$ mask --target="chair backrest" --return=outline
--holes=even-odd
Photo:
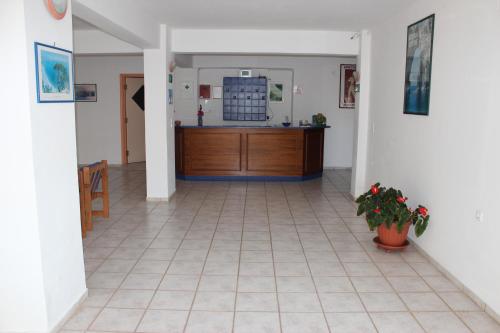
[[[96,192],[98,188],[100,182],[102,178],[102,173],[103,171],[106,167],[106,163],[103,161],[99,162],[97,162],[80,168],[83,172],[83,174],[85,174],[84,170],[87,169],[88,171],[89,179],[85,179],[85,176],[84,178],[84,182],[89,185],[90,185],[91,191],[92,192]]]

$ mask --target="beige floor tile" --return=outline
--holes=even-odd
[[[90,328],[92,330],[99,331],[122,332],[134,332],[142,317],[145,310],[133,309],[121,309],[105,308],[94,321]]]
[[[234,333],[280,333],[280,325],[279,316],[277,312],[272,313],[252,312],[238,312],[235,314],[234,327]]]
[[[281,313],[281,324],[283,333],[327,333],[329,332],[325,318],[322,313]]]
[[[406,311],[407,310],[404,304],[396,293],[360,293],[359,295],[367,310],[367,311],[372,312]]]
[[[89,326],[97,316],[101,310],[101,308],[89,307],[82,307],[65,323],[64,328],[71,330],[86,330]]]
[[[387,279],[396,291],[401,292],[421,292],[432,291],[422,278],[418,277],[388,277]]]
[[[234,311],[235,305],[235,301],[236,293],[232,292],[208,292],[198,291],[196,295],[193,305],[193,310],[206,311]]]
[[[120,287],[120,288],[125,289],[144,289],[155,290],[158,286],[162,278],[162,274],[129,274],[124,281]]]
[[[279,306],[281,312],[322,312],[318,297],[316,293],[278,293]]]
[[[419,322],[426,332],[431,333],[469,333],[471,332],[456,315],[451,312],[416,312],[415,316]]]
[[[476,333],[496,333],[500,332],[500,324],[495,321],[488,315],[484,312],[458,312],[457,314],[467,325],[469,327]]]
[[[147,308],[153,296],[154,292],[153,290],[117,290],[113,296],[106,306],[108,307],[121,308],[139,309],[143,309]]]
[[[88,295],[82,305],[84,306],[97,307],[103,307],[109,300],[113,294],[114,293],[114,289],[95,289],[89,288],[88,291]]]
[[[326,313],[327,322],[332,332],[347,333],[377,333],[370,318],[366,313]]]
[[[406,312],[379,312],[377,313],[371,313],[370,315],[379,333],[424,333],[424,331],[415,319],[410,313]]]
[[[182,333],[184,330],[188,315],[188,311],[180,311],[158,310],[147,310],[137,329],[137,332],[150,333],[162,333],[166,332],[171,333]]]
[[[192,311],[189,317],[185,333],[231,333],[233,324],[233,312],[218,312],[196,311]]]
[[[168,203],[145,202],[145,164],[131,164],[121,168],[110,168],[111,215],[109,219],[95,218],[94,228],[84,241],[85,265],[89,295],[77,315],[68,321],[66,331],[93,333],[127,332],[162,333],[244,332],[317,333],[424,332],[428,333],[472,330],[478,333],[500,332],[499,326],[412,246],[401,252],[385,252],[377,249],[372,240],[377,234],[369,231],[364,218],[356,216],[356,207],[350,196],[350,170],[325,170],[322,179],[297,183],[265,182],[177,182],[177,192]]]
[[[429,292],[425,292],[421,293],[401,293],[399,294],[402,299],[409,309],[411,311],[449,311],[448,307],[435,293]]]
[[[299,277],[289,276],[278,276],[276,278],[277,288],[278,292],[315,292],[315,287],[312,278],[308,276]]]
[[[236,311],[253,311],[258,312],[262,311],[269,312],[278,312],[277,299],[277,293],[238,293],[236,299]]]
[[[189,310],[191,307],[195,293],[192,291],[157,291],[153,298],[149,307],[152,309],[173,310]]]
[[[163,290],[168,290],[189,291],[193,291],[197,288],[200,277],[197,275],[165,275],[163,279],[160,284],[158,289]]]
[[[478,305],[471,300],[468,296],[461,292],[443,292],[438,294],[448,305],[454,311],[481,311]]]
[[[363,306],[357,293],[320,293],[319,295],[324,312],[366,312]]]

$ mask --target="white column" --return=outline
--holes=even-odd
[[[355,198],[366,191],[366,178],[368,163],[368,141],[370,128],[369,115],[370,91],[371,54],[371,31],[363,30],[360,34],[359,40],[360,44],[360,49],[357,64],[357,69],[360,74],[360,91],[357,95],[357,103],[355,112],[354,143],[354,148],[351,187],[351,193]]]
[[[168,105],[168,90],[171,86],[168,82],[168,64],[173,58],[170,48],[170,33],[165,24],[160,26],[160,49],[144,49],[145,107],[146,156],[147,196],[148,200],[167,200],[175,191],[175,139],[173,121],[173,105]]]
[[[31,0],[6,2],[0,12],[0,44],[8,46],[0,54],[0,72],[10,79],[0,80],[0,97],[2,101],[2,120],[0,124],[1,183],[0,190],[0,202],[2,231],[0,237],[0,332],[48,332],[54,330],[86,295],[80,223],[76,151],[74,103],[36,104],[34,41],[72,50],[72,28],[71,7],[63,20],[57,21],[49,15],[43,1]]]

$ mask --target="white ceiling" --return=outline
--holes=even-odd
[[[93,25],[75,16],[73,16],[72,19],[73,26],[73,30],[96,30],[97,28]]]
[[[165,23],[173,27],[200,28],[268,29],[326,30],[361,30],[390,17],[402,8],[406,7],[416,0],[141,0],[105,0],[118,10],[120,7],[129,9],[159,23]]]

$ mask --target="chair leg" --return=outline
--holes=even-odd
[[[102,190],[103,210],[103,216],[106,218],[110,217],[109,216],[109,194],[108,173],[108,165],[106,160],[101,161],[104,165],[102,177]]]

